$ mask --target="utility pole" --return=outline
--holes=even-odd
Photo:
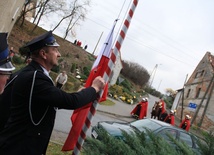
[[[95,52],[99,42],[100,42],[100,40],[103,34],[103,32],[102,32],[95,47],[92,54],[94,55]]]
[[[198,107],[197,108],[195,113],[194,116],[191,121],[191,126],[193,124],[196,118],[202,104],[208,92],[208,90],[209,90],[213,80],[214,80],[214,73],[212,79],[210,82],[203,97]]]
[[[161,79],[159,84],[157,90],[158,91],[162,81],[162,79]]]
[[[181,114],[181,118],[180,122],[182,122],[183,116],[183,111],[184,97],[184,93],[185,85],[188,77],[188,73],[186,76],[186,78],[183,86],[182,95],[182,101]]]
[[[159,64],[156,64],[151,74],[152,78],[150,85],[150,87],[151,87],[155,76],[158,65]]]
[[[206,111],[207,111],[208,105],[210,102],[210,101],[214,87],[214,82],[213,84],[214,77],[211,82],[212,84],[212,86],[207,100],[203,113],[201,117],[201,119],[198,125],[200,127],[202,124]]]

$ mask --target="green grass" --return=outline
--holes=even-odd
[[[72,151],[65,152],[61,151],[62,147],[62,145],[51,142],[50,141],[47,149],[46,155],[71,155],[72,153]]]
[[[115,104],[115,103],[110,100],[107,99],[107,100],[99,103],[102,105],[111,106]]]
[[[48,149],[47,147],[46,155],[71,155],[72,153],[72,151],[67,151],[65,152],[61,151],[62,147],[62,146],[63,145],[59,144],[53,142],[49,142]],[[83,155],[85,154],[80,152],[79,155]]]

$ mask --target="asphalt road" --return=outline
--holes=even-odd
[[[130,113],[132,109],[136,106],[136,104],[132,105],[116,100],[109,98],[111,100],[116,104],[112,106],[98,105],[97,111],[96,111],[95,115],[91,121],[91,126],[92,126],[96,125],[98,121],[123,121],[127,122],[134,121],[135,119],[131,117]],[[58,143],[64,143],[70,130],[72,126],[72,124],[70,118],[73,112],[73,110],[58,110],[56,114],[56,117],[54,129],[50,140]],[[153,106],[155,102],[159,100],[158,98],[150,95],[149,97],[148,95],[148,110],[147,117],[151,118],[151,114],[150,113]],[[87,136],[90,136],[91,132],[91,127],[90,127],[88,131],[87,132]]]

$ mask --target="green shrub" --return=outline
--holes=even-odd
[[[70,70],[71,73],[74,73],[76,68],[76,64],[74,63],[73,62]]]
[[[59,64],[58,66],[55,66],[50,70],[56,73],[59,73],[60,69]]]
[[[93,55],[88,55],[89,60],[91,61],[95,61],[95,59]]]
[[[90,73],[90,68],[88,67],[83,67],[83,74],[88,77]]]
[[[182,154],[189,155],[194,155],[195,153],[184,143],[179,142],[174,140],[171,138],[172,141],[170,142],[174,143],[175,147],[174,147],[162,138],[158,136],[147,130],[146,134],[143,132],[138,132],[136,131],[135,133],[129,134],[124,131],[123,130],[123,135],[124,139],[122,140],[108,135],[105,131],[101,130],[100,129],[99,134],[102,138],[101,140],[94,139],[92,138],[87,138],[83,146],[83,154],[86,155],[184,155]]]
[[[12,59],[12,63],[19,65],[23,64],[24,61],[20,56],[14,55]]]
[[[25,47],[20,47],[19,49],[19,53],[23,56],[28,56],[30,52],[30,49]]]
[[[120,85],[124,87],[125,88],[130,91],[132,88],[132,87],[131,83],[127,80],[125,79],[124,81],[119,84]]]

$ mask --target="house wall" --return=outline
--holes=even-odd
[[[25,1],[26,0],[1,0],[0,3],[0,11],[1,9],[0,18],[0,32],[10,32],[12,30],[13,26],[14,25],[18,15],[20,15],[20,12]]]
[[[176,95],[175,100],[174,98],[173,104],[171,108],[173,110],[177,109],[178,103],[181,96],[182,91],[179,91]]]
[[[183,110],[183,114],[182,118],[184,118],[184,115],[188,114],[193,118],[196,114],[196,109],[193,109],[188,107],[189,103],[195,103],[199,109],[197,116],[194,122],[195,125],[199,123],[201,121],[202,115],[205,110],[205,115],[203,120],[202,123],[202,128],[207,128],[205,129],[211,128],[214,124],[214,92],[211,88],[213,87],[209,84],[212,82],[213,74],[213,70],[212,59],[210,59],[210,55],[211,56],[210,52],[207,52],[194,71],[185,85],[184,94]],[[177,112],[176,114],[178,118],[181,118],[182,104],[182,97],[178,102]],[[197,95],[199,88],[200,92],[198,96]],[[207,110],[206,108],[205,108],[207,104],[208,104]],[[210,89],[208,89],[209,85],[210,85]]]
[[[115,66],[111,74],[110,79],[110,85],[114,85],[116,83],[122,68],[122,65],[120,56],[117,56],[116,63],[115,61]]]

